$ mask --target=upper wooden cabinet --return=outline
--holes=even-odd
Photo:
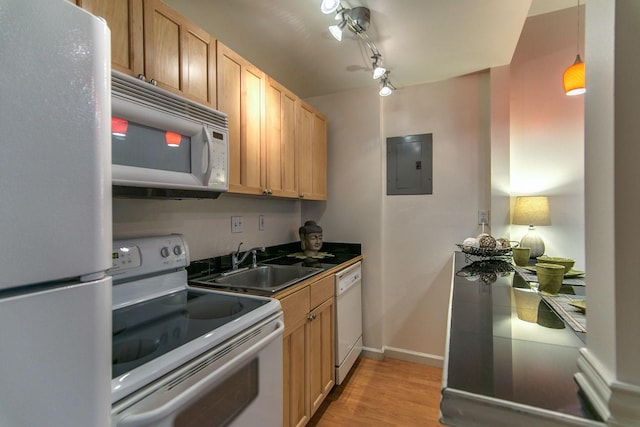
[[[299,197],[308,200],[326,200],[327,196],[327,120],[325,116],[307,103],[301,101],[299,110],[298,143],[298,183]]]
[[[210,35],[163,3],[159,0],[78,0],[78,5],[95,15],[103,17],[107,22],[112,34],[112,68],[136,77],[142,75],[147,81],[156,83],[160,87],[191,99],[197,102],[216,107],[216,65],[215,40]]]
[[[215,40],[206,32],[179,14],[159,0],[144,0],[144,37],[145,43],[144,52],[145,76],[148,81],[155,80],[160,87],[183,95],[198,102],[216,106],[216,61]]]
[[[112,68],[135,77],[139,75],[163,88],[226,113],[229,119],[229,193],[263,195],[310,200],[327,200],[327,118],[262,71],[159,0],[74,0],[79,6],[106,20],[111,30],[112,42]]]
[[[77,0],[77,5],[97,16],[104,18],[107,22],[111,32],[111,52],[112,68],[130,75],[136,76],[144,73],[143,18],[143,0]]]
[[[217,48],[218,74],[218,108],[228,115],[229,129],[229,192],[248,194],[265,194],[266,188],[266,177],[264,172],[265,152],[265,85],[266,77],[264,73],[219,41]]]
[[[266,143],[266,187],[269,195],[294,198],[298,198],[297,161],[297,142],[296,138],[297,122],[297,111],[299,107],[299,100],[297,96],[272,78],[267,78],[266,101],[267,134]]]

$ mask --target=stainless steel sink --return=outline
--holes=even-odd
[[[323,271],[321,268],[281,265],[271,265],[260,265],[254,268],[228,273],[215,277],[199,279],[194,281],[196,283],[234,289],[253,291],[262,294],[271,294],[279,291]]]

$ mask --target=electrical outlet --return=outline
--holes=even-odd
[[[242,216],[232,216],[231,219],[231,232],[234,233],[241,233],[243,230],[243,223]]]
[[[259,215],[259,231],[264,231],[265,227],[265,222],[264,215]]]
[[[479,210],[478,213],[478,224],[481,225],[488,225],[489,223],[489,210]]]

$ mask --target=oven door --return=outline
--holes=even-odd
[[[147,426],[167,427],[246,426],[256,425],[277,427],[282,425],[282,335],[284,327],[282,314],[278,313],[172,372],[164,377],[115,404],[112,410],[112,425],[120,427]]]

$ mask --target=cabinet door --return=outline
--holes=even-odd
[[[310,297],[310,289],[308,286],[282,299],[281,303],[284,316],[285,327],[283,341],[283,425],[287,427],[294,426],[303,426],[310,420],[310,413],[308,395],[308,382],[307,378],[308,366],[308,335],[309,331],[308,320]]]
[[[182,17],[159,0],[145,0],[144,5],[145,68],[145,75],[148,81],[155,80],[160,87],[180,94],[183,89],[181,77],[181,57],[180,53],[182,25]]]
[[[334,347],[334,299],[331,298],[311,311],[310,315],[309,330],[309,383],[311,410],[311,416],[317,410],[335,384]]]
[[[298,146],[299,150],[298,175],[299,197],[310,200],[326,200],[327,194],[326,182],[327,172],[327,122],[326,117],[309,105],[301,101],[299,112],[299,125]]]
[[[308,324],[302,323],[283,338],[283,400],[284,404],[283,413],[283,426],[305,426],[310,419],[307,390],[308,386],[306,373],[308,368],[307,364],[306,351],[308,340]]]
[[[216,65],[215,40],[206,32],[167,6],[159,0],[144,0],[145,74],[147,80],[155,80],[160,87],[179,94],[201,103],[212,106],[216,106]]]
[[[266,105],[266,127],[267,131],[266,146],[266,187],[271,195],[283,197],[298,198],[296,167],[297,160],[296,155],[296,117],[298,105],[298,99],[296,95],[274,80],[269,78],[267,82]]]
[[[143,30],[143,0],[77,0],[77,4],[84,9],[95,15],[105,19],[111,31],[111,54],[112,68],[121,72],[134,76],[144,73]]]
[[[182,41],[183,71],[183,91],[185,96],[196,101],[216,108],[216,41],[206,32],[193,24],[189,23],[184,26],[184,36]]]
[[[236,53],[218,41],[217,51],[218,75],[218,108],[228,114],[229,124],[229,192],[252,194],[263,194],[265,189],[265,178],[263,172],[265,129],[264,110],[265,74]]]

